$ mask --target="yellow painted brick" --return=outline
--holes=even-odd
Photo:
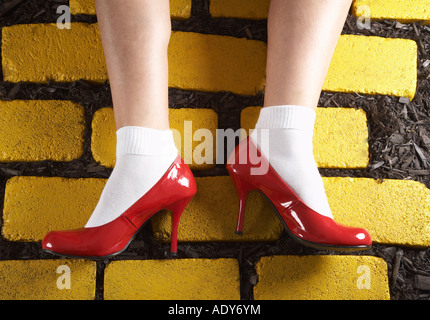
[[[190,17],[191,13],[191,0],[170,0],[170,14],[173,19],[186,19]],[[94,0],[70,0],[70,10],[72,15],[80,14],[96,15],[95,3]]]
[[[22,81],[39,82],[46,82],[51,79],[58,81],[70,81],[82,79],[100,82],[107,80],[107,72],[97,24],[72,23],[72,29],[58,29],[55,24],[46,24],[16,25],[2,28],[2,59],[4,80],[14,82]],[[184,89],[204,91],[230,91],[235,93],[252,95],[265,88],[266,44],[261,41],[242,39],[226,36],[210,35],[187,32],[172,32],[169,48],[169,86]],[[370,94],[385,94],[413,98],[416,88],[417,47],[415,42],[411,40],[349,35],[344,35],[340,38],[323,87],[325,91],[356,92]]]
[[[358,17],[364,14],[369,15],[373,19],[392,19],[406,22],[421,21],[430,21],[430,0],[387,0],[383,1],[377,0],[354,0],[352,8],[352,13]]]
[[[113,168],[115,164],[116,152],[116,126],[114,116],[113,108],[108,107],[97,110],[94,114],[92,124],[91,149],[94,160],[109,168]]]
[[[237,261],[233,259],[177,259],[175,260],[139,260],[117,261],[111,262],[105,270],[104,291],[104,299],[109,300],[232,300],[240,300],[240,291],[239,270]]]
[[[72,81],[82,79],[98,82],[103,82],[108,78],[100,36],[97,24],[73,23],[71,29],[58,29],[56,24],[46,24],[18,25],[2,28],[3,36],[2,57],[4,80],[14,82],[22,81],[39,82],[46,82],[51,79],[57,81]],[[169,60],[169,86],[184,89],[207,91],[230,91],[241,94],[255,94],[256,90],[263,90],[264,82],[266,46],[264,42],[237,38],[225,36],[207,35],[188,32],[172,32],[168,50]]]
[[[418,247],[426,247],[430,245],[430,190],[420,183],[415,181],[386,179],[382,182],[373,179],[361,178],[341,178],[331,177],[324,178],[326,193],[336,221],[346,225],[359,226],[368,230],[374,242],[380,243]]]
[[[323,90],[329,91],[350,92],[357,92],[367,94],[381,94],[407,97],[411,99],[415,96],[417,77],[417,46],[415,41],[403,39],[393,39],[369,36],[343,35],[339,40],[329,68],[328,73],[323,86]]]
[[[315,126],[313,143],[314,147],[314,155],[318,166],[322,168],[366,168],[369,162],[368,139],[368,131],[366,114],[362,109],[344,108],[317,108],[317,114]],[[241,111],[241,127],[248,132],[255,127],[261,108],[262,107],[248,107]]]
[[[328,199],[336,221],[346,225],[365,228],[371,235],[374,243],[379,243],[420,247],[430,246],[430,190],[420,183],[412,181],[396,180],[385,180],[382,184],[373,179],[363,178],[325,177],[323,179]],[[272,208],[263,196],[256,191],[249,194],[247,200],[244,228],[244,234],[240,236],[234,233],[236,224],[238,205],[238,196],[229,176],[196,178],[197,188],[197,193],[183,213],[180,224],[178,237],[179,241],[276,241],[283,232],[283,228]],[[158,241],[165,242],[170,240],[171,224],[170,214],[166,212],[156,216],[152,222],[155,237]]]
[[[174,133],[175,143],[185,162],[193,169],[199,170],[210,169],[216,165],[216,130],[218,127],[218,115],[213,109],[185,108],[180,109],[169,109],[169,117],[170,127]],[[198,137],[198,129],[204,136]]]
[[[11,241],[41,241],[47,232],[53,230],[65,230],[83,227],[89,218],[97,203],[106,180],[95,178],[70,179],[58,177],[40,177],[18,176],[10,179],[6,182],[5,198],[4,202],[2,234],[5,239]]]
[[[387,266],[383,259],[370,256],[333,256],[313,255],[311,256],[281,256],[263,257],[257,264],[258,283],[254,288],[254,299],[259,300],[389,300],[390,296],[387,275]]]
[[[362,227],[369,231],[375,243],[379,243],[417,247],[426,247],[430,245],[430,191],[422,184],[414,181],[396,180],[386,180],[380,183],[372,179],[357,178],[323,177],[327,195],[336,221],[348,225]],[[11,241],[40,241],[46,233],[52,230],[81,228],[86,223],[97,203],[106,180],[93,178],[81,179],[71,179],[56,177],[29,177],[24,176],[10,178],[6,184],[2,232],[4,239]],[[278,218],[264,197],[257,192],[251,192],[248,197],[243,237],[234,234],[238,204],[237,194],[229,176],[196,178],[197,193],[182,215],[179,231],[179,241],[273,241],[278,239],[283,230]],[[152,221],[155,238],[163,242],[168,241],[170,236],[170,218],[168,213],[160,213]]]
[[[358,17],[365,13],[370,13],[370,17],[374,19],[393,19],[406,22],[417,21],[430,21],[430,0],[401,0],[397,1],[391,0],[354,0],[352,8],[352,13]],[[211,0],[210,5],[210,12],[213,17],[237,18],[258,19],[267,19],[269,10],[270,0]]]
[[[177,19],[187,19],[191,17],[192,0],[170,0],[170,13],[172,18]]]
[[[25,24],[2,28],[2,59],[4,80],[14,82],[24,81],[35,82],[47,82],[51,80],[63,82],[84,79],[97,82],[104,82],[107,78],[107,71],[100,37],[97,24],[73,23],[71,29],[60,29],[54,24]]]
[[[169,46],[169,72],[170,86],[185,89],[207,91],[230,91],[240,94],[254,95],[258,91],[263,91],[265,82],[266,46],[265,42],[225,36],[207,35],[189,32],[173,32]]]
[[[83,14],[94,15],[96,14],[95,1],[93,0],[69,0],[69,5],[71,14],[75,15],[78,14]]]
[[[214,17],[237,18],[256,19],[267,19],[268,15],[270,0],[210,0],[210,14]]]
[[[218,126],[218,117],[215,111],[211,109],[202,109],[183,108],[179,109],[169,109],[169,114],[170,128],[174,133],[175,143],[185,162],[189,165],[191,169],[199,170],[203,170],[211,168],[215,166],[216,156],[215,147],[216,149],[216,130]],[[113,108],[102,108],[95,112],[92,124],[92,150],[94,159],[107,167],[113,167],[115,163],[116,133],[116,129],[113,112]],[[204,133],[214,139],[207,139],[210,143],[206,145],[204,137],[201,142],[199,136],[194,136],[199,129],[205,129],[210,131]],[[200,156],[204,157],[201,161],[208,159],[203,163],[199,163]],[[207,156],[205,151],[208,152]]]
[[[222,176],[218,177],[210,177],[196,178],[197,189],[197,193],[187,207],[181,217],[178,235],[178,241],[273,241],[278,239],[283,232],[283,228],[276,214],[266,199],[258,191],[253,191],[249,193],[246,206],[244,228],[242,236],[235,234],[235,229],[237,220],[238,204],[238,197],[232,181],[229,176]],[[166,242],[170,240],[171,226],[170,214],[166,212],[153,217],[152,224],[155,238],[159,241]]]
[[[43,160],[68,161],[81,157],[83,150],[83,135],[85,127],[84,109],[81,105],[67,101],[33,100],[29,101],[25,100],[16,100],[12,101],[0,101],[0,161],[6,162],[13,161],[39,161]]]
[[[0,300],[93,300],[95,296],[96,263],[91,261],[62,259],[60,260],[18,260],[0,261]],[[70,279],[70,289],[64,287]]]

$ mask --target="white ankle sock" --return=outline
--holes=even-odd
[[[96,227],[107,223],[117,218],[149,190],[153,186],[159,181],[176,158],[178,154],[173,138],[172,130],[162,130],[133,126],[126,126],[117,130],[116,161],[115,166],[104,188],[98,203],[85,227]]]
[[[263,155],[268,159],[271,166],[290,187],[305,204],[315,211],[322,215],[332,218],[332,214],[327,199],[323,183],[314,158],[312,141],[316,114],[312,109],[306,107],[290,105],[263,107],[262,109],[254,131],[250,137],[253,142],[257,144]],[[259,144],[258,138],[259,129],[269,129],[269,135],[268,146],[263,144]]]

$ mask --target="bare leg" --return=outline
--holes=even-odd
[[[256,129],[269,129],[269,140],[266,146],[259,145],[264,156],[269,159],[270,164],[285,182],[292,188],[302,201],[315,211],[327,217],[333,217],[325,192],[323,183],[313,155],[313,134],[317,106],[327,71],[352,0],[271,0],[268,23],[268,46],[265,99],[256,127]],[[257,131],[250,136],[258,144]]]
[[[96,7],[98,20],[109,77],[113,101],[117,130],[124,126],[139,126],[157,129],[169,129],[168,114],[168,67],[167,50],[171,32],[170,9],[169,0],[96,0]]]
[[[174,161],[178,154],[169,125],[168,100],[168,61],[167,52],[171,31],[169,0],[96,0],[96,9],[109,77],[115,117],[117,142],[115,167],[106,184],[98,203],[85,227],[96,227],[112,221],[118,217],[157,183]]]
[[[330,62],[352,1],[348,0],[272,0],[270,5],[268,23],[268,49],[265,97],[264,106],[287,105],[296,105],[309,107],[315,109],[317,104]]]

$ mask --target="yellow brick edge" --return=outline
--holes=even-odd
[[[270,4],[270,0],[211,0],[210,3],[210,8],[209,8],[211,16],[217,18],[221,17],[228,18],[241,18],[258,20],[263,19],[267,19]]]
[[[102,82],[108,79],[101,41],[97,24],[73,23],[71,29],[58,29],[55,24],[42,24],[16,25],[2,28],[2,60],[4,80],[13,82],[26,81],[38,82],[59,81],[71,81],[81,79],[97,82]],[[182,89],[216,92],[221,91],[228,91],[239,94],[252,95],[264,91],[267,44],[261,41],[242,39],[228,36],[210,35],[189,32],[172,32],[168,50],[169,62],[169,86]],[[355,92],[367,94],[385,94],[413,98],[416,90],[417,72],[417,44],[412,40],[350,35],[342,35],[339,40],[323,86],[324,91]]]
[[[430,246],[430,190],[419,182],[404,180],[385,180],[381,182],[373,179],[363,178],[324,177],[323,180],[327,195],[335,220],[343,224],[367,229],[375,243],[407,246],[420,248]],[[65,230],[83,227],[97,204],[106,179],[89,178],[83,179],[71,179],[56,177],[33,177],[21,176],[9,179],[6,184],[3,214],[2,235],[8,241],[41,241],[46,233],[52,230]],[[238,197],[231,178],[227,176],[196,178],[197,193],[185,210],[180,220],[178,240],[182,242],[217,241],[277,241],[283,232],[283,226],[268,201],[259,192],[253,191],[248,195],[244,227],[244,234],[240,236],[235,234],[238,208]],[[159,242],[169,242],[171,227],[170,213],[166,211],[158,214],[151,220],[154,236]]]
[[[83,152],[84,134],[85,127],[84,108],[79,104],[68,101],[44,100],[14,100],[12,101],[0,101],[0,161],[4,162],[19,161],[23,162],[48,160],[59,161],[70,161],[81,157]]]
[[[194,170],[206,170],[212,168],[216,165],[216,131],[218,127],[218,115],[212,109],[190,108],[182,108],[180,109],[169,109],[169,115],[170,129],[173,131],[175,144],[179,153],[186,163]],[[114,117],[113,108],[105,107],[96,111],[93,117],[92,125],[91,148],[94,160],[109,168],[113,168],[116,160],[116,127]],[[199,129],[203,136],[199,138],[197,134]]]
[[[232,300],[240,300],[240,292],[239,267],[236,259],[176,259],[174,260],[137,260],[115,261],[110,263],[105,270],[104,291],[104,299],[109,300]]]
[[[331,61],[327,76],[323,85],[323,90],[327,91],[344,92],[358,92],[366,94],[381,94],[408,97],[411,101],[415,95],[417,83],[417,45],[415,41],[404,39],[395,39],[372,36],[342,35],[339,39]]]
[[[357,17],[365,16],[374,19],[392,19],[403,22],[408,22],[423,21],[427,23],[430,21],[430,0],[388,0],[384,1],[366,0],[354,0],[352,7],[352,13]]]
[[[340,223],[350,226],[365,228],[370,233],[374,243],[380,243],[418,247],[426,247],[430,245],[430,190],[419,182],[400,180],[386,180],[382,182],[373,179],[363,178],[324,177],[323,180],[327,195],[335,220]],[[178,236],[179,241],[277,241],[284,230],[270,203],[258,192],[252,192],[248,195],[246,209],[243,235],[239,236],[234,233],[237,219],[238,199],[236,191],[230,177],[212,177],[196,178],[197,188],[197,193],[185,210],[181,219]],[[168,242],[170,238],[171,226],[170,215],[167,211],[151,219],[155,238],[159,241]]]
[[[186,19],[190,18],[191,14],[191,0],[170,0],[170,10],[171,18],[176,19]],[[75,15],[80,14],[95,15],[96,13],[95,3],[94,0],[70,0],[69,3],[71,14]]]
[[[16,260],[0,261],[0,300],[94,300],[95,296],[96,276],[96,263],[88,260],[78,260],[57,259],[53,260]]]
[[[4,200],[2,234],[7,241],[41,241],[48,231],[75,229],[83,227],[91,215],[101,195],[106,179],[92,178],[85,178],[71,179],[59,177],[45,177],[17,176],[7,180]]]
[[[267,46],[265,42],[243,38],[186,32],[172,32],[169,47],[169,86],[189,90],[196,90],[212,92],[225,91],[230,91],[238,94],[253,95],[264,90]]]
[[[366,113],[363,109],[343,108],[317,108],[317,114],[313,138],[314,154],[318,167],[325,168],[366,168],[369,162],[368,130]],[[248,134],[250,129],[254,129],[261,109],[258,105],[257,107],[248,107],[241,111],[241,126]]]
[[[95,15],[96,13],[95,3],[94,0],[89,1],[87,0],[69,0],[69,5],[71,14],[73,15],[82,14]]]
[[[2,68],[4,80],[14,82],[24,81],[31,82],[46,83],[50,80],[62,82],[84,79],[98,83],[104,82],[107,78],[107,72],[101,40],[97,24],[71,23],[71,29],[58,29],[57,24],[28,24],[16,25],[2,28]]]
[[[390,296],[387,275],[387,268],[386,263],[383,259],[370,256],[334,256],[315,255],[311,256],[282,256],[262,257],[256,267],[259,280],[254,289],[254,300],[389,300]]]
[[[416,247],[430,247],[430,190],[423,184],[416,181],[387,179],[382,181],[363,178],[349,178],[331,177],[323,178],[326,192],[335,220],[346,225],[362,227],[369,231],[375,243],[393,244]]]
[[[383,1],[369,0],[354,0],[352,6],[352,13],[358,17],[364,13],[374,19],[392,19],[404,22],[425,21],[427,24],[430,20],[430,0],[387,0]],[[263,19],[267,19],[270,5],[270,0],[210,0],[210,13],[212,17],[217,18],[221,17],[228,18]]]

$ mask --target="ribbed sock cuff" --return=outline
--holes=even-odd
[[[162,155],[170,155],[176,153],[177,155],[177,150],[174,142],[172,130],[161,130],[136,126],[125,126],[116,131],[117,140],[116,151],[117,156],[124,154],[153,155],[153,156]]]
[[[273,129],[277,128],[292,129],[309,130],[313,130],[316,116],[316,112],[308,107],[299,106],[293,105],[281,105],[279,106],[271,106],[262,108],[255,128],[258,129]]]

